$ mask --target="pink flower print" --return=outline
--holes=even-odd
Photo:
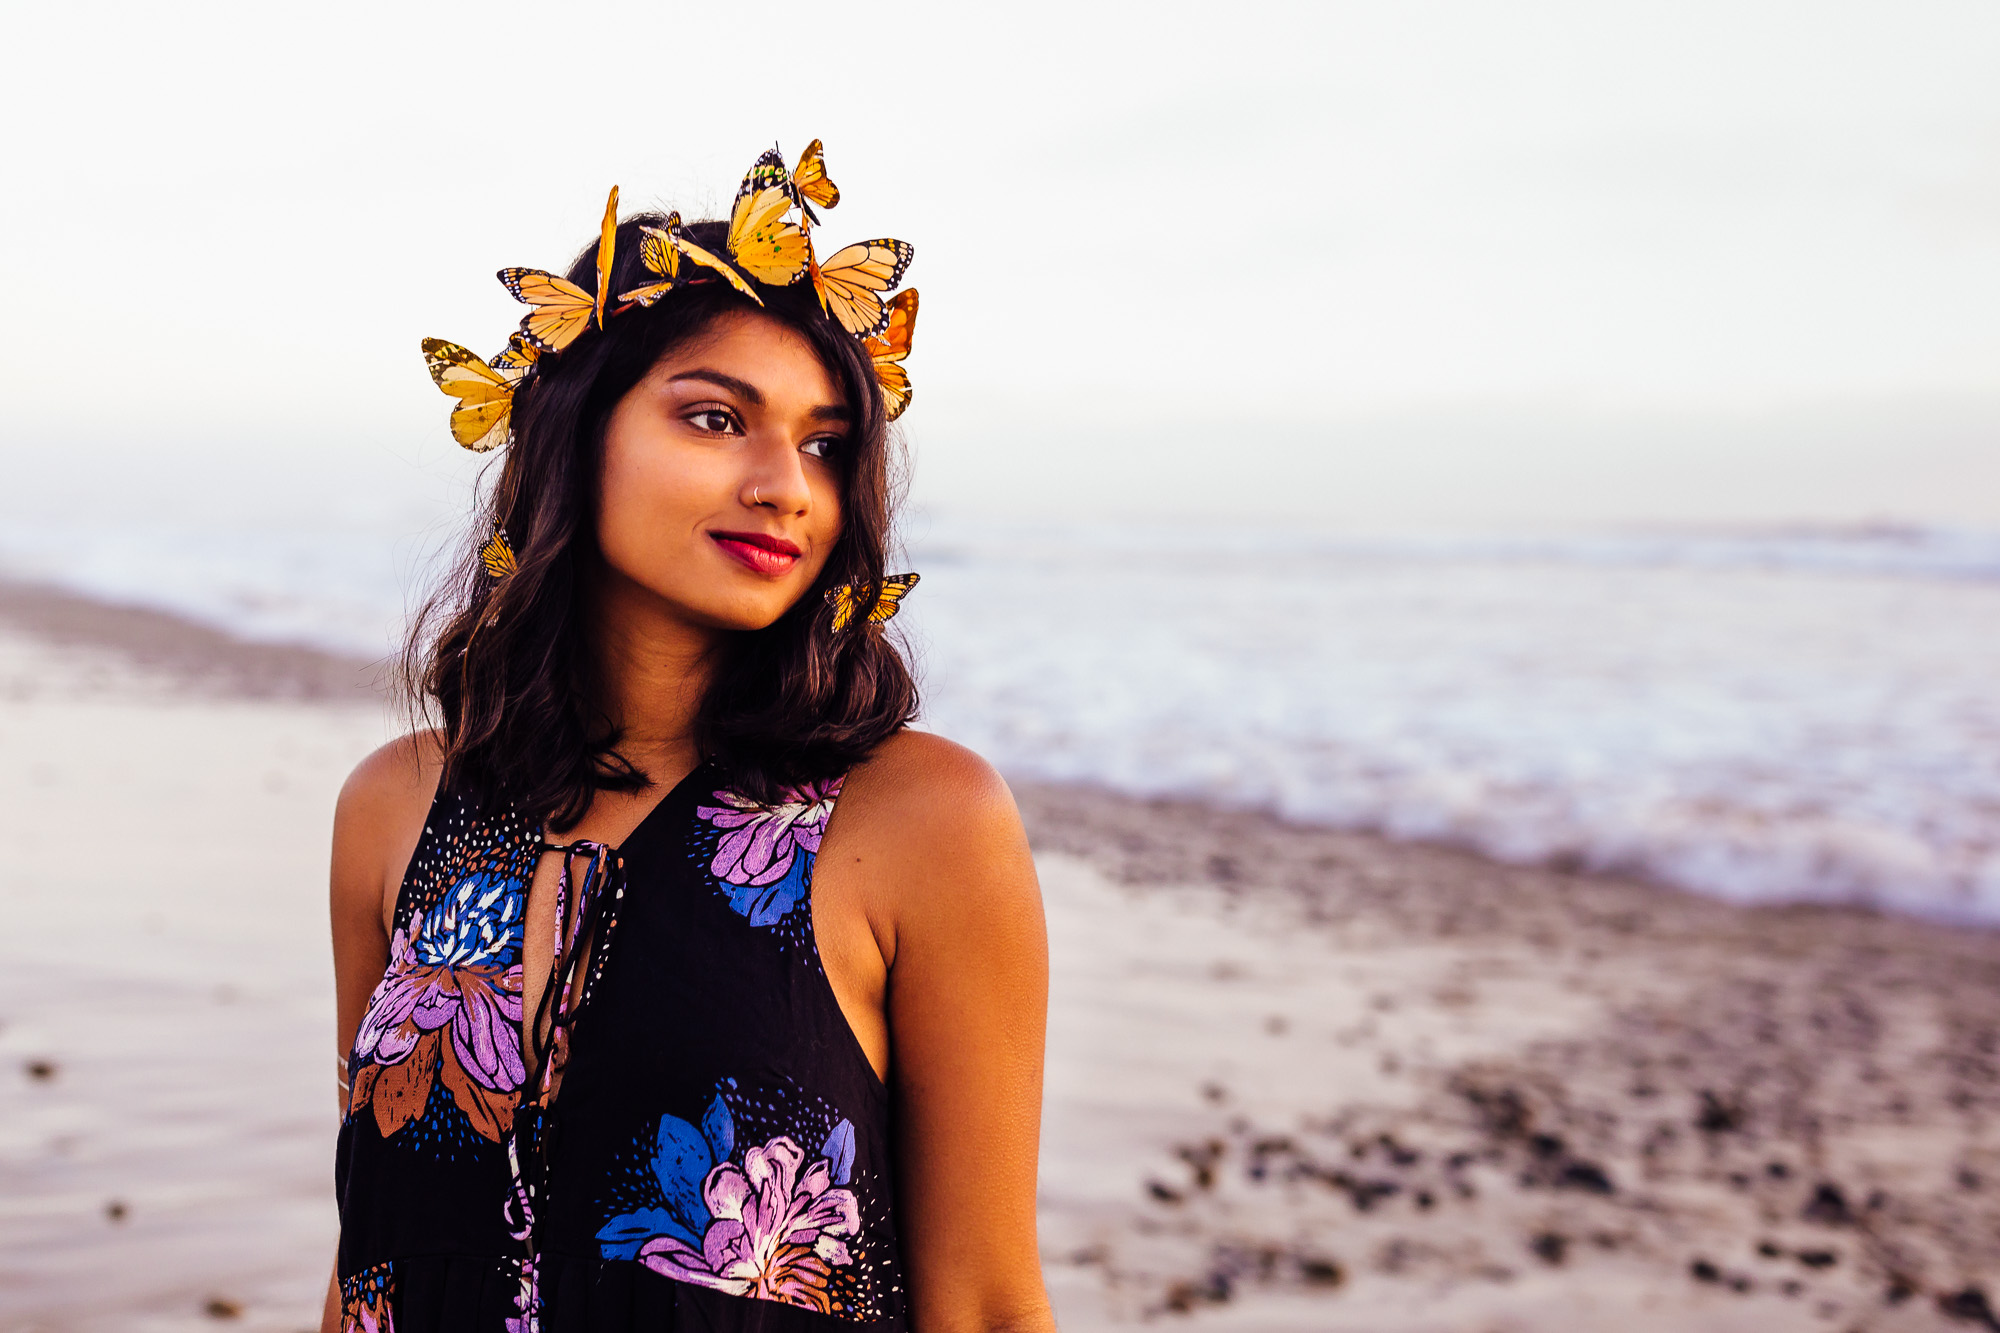
[[[711,873],[730,887],[730,906],[756,927],[774,924],[794,909],[806,894],[812,864],[842,783],[836,780],[786,790],[777,804],[762,805],[732,791],[714,792],[721,805],[697,807],[697,815],[722,832],[710,864]]]
[[[479,873],[462,880],[438,905],[392,938],[390,968],[375,991],[356,1040],[349,1115],[370,1104],[385,1138],[423,1115],[433,1083],[442,1081],[476,1132],[498,1143],[511,1122],[515,1097],[526,1076],[517,1031],[522,1017],[519,915],[524,888],[519,881]]]
[[[833,1186],[830,1162],[820,1157],[801,1173],[806,1154],[787,1136],[745,1151],[743,1165],[722,1162],[707,1175],[702,1190],[712,1217],[698,1251],[673,1236],[658,1236],[640,1249],[639,1261],[667,1276],[730,1293],[783,1302],[829,1314],[834,1312],[833,1269],[854,1263],[847,1241],[860,1231],[859,1205],[852,1191]]]

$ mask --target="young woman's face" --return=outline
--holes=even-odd
[[[660,600],[678,618],[706,628],[753,631],[772,624],[814,584],[841,530],[837,455],[851,431],[851,411],[835,382],[805,339],[768,315],[748,311],[725,314],[694,340],[668,353],[615,406],[605,432],[597,537],[615,592],[642,592]]]

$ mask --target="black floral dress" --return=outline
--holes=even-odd
[[[575,1330],[722,1330],[905,1329],[890,1172],[887,1095],[838,1008],[814,944],[810,874],[840,781],[793,791],[769,807],[738,796],[705,764],[683,779],[617,850],[583,842],[562,849],[556,958],[533,1060],[523,1059],[522,940],[527,890],[543,845],[537,829],[449,790],[439,792],[398,897],[388,971],[372,997],[351,1056],[352,1090],[337,1149],[343,1329],[368,1333],[570,1333]]]

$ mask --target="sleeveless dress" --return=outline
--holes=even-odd
[[[889,1098],[841,1013],[820,962],[811,925],[810,874],[840,780],[787,792],[777,805],[759,805],[729,789],[716,766],[701,764],[658,803],[619,849],[584,842],[562,847],[554,963],[532,1052],[523,1059],[522,943],[528,886],[546,843],[511,809],[483,809],[463,793],[440,789],[398,895],[388,970],[373,994],[350,1057],[351,1091],[336,1154],[343,1333],[662,1333],[907,1328],[889,1159]]]

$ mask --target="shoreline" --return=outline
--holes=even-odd
[[[1229,806],[1192,797],[1135,796],[1104,785],[1008,778],[1031,830],[1041,830],[1035,844],[1084,856],[1117,879],[1181,883],[1210,879],[1230,893],[1255,883],[1265,888],[1284,887],[1244,867],[1256,863],[1236,846],[1238,830],[1251,830],[1255,839],[1317,838],[1336,859],[1341,849],[1368,846],[1404,849],[1429,863],[1432,857],[1484,868],[1498,875],[1552,876],[1580,884],[1637,886],[1645,892],[1678,895],[1731,912],[1848,914],[2000,936],[2000,923],[1946,914],[1913,914],[1871,904],[1804,898],[1768,903],[1744,903],[1664,881],[1607,871],[1503,861],[1461,844],[1396,838],[1388,834],[1296,821],[1258,807]],[[55,648],[105,654],[176,689],[215,698],[288,700],[361,705],[386,703],[393,685],[394,659],[368,659],[299,643],[256,640],[152,606],[107,601],[49,584],[0,577],[0,630],[12,630]],[[1115,850],[1098,839],[1069,837],[1056,813],[1066,807],[1089,809],[1093,825],[1119,828]],[[1160,844],[1156,832],[1162,822],[1187,832],[1189,841]]]
[[[1841,905],[1746,906],[1615,876],[1502,864],[1465,851],[1092,787],[1015,783],[1044,884],[1053,959],[1041,1207],[1047,1280],[1071,1333],[1163,1320],[1224,1329],[1480,1330],[1611,1325],[1642,1330],[1994,1327],[2000,1254],[2000,934]],[[50,1328],[213,1327],[213,1301],[241,1307],[240,1327],[293,1331],[313,1318],[331,1233],[323,856],[332,796],[354,761],[388,734],[381,666],[307,648],[250,643],[169,615],[0,583],[0,795],[30,836],[0,900],[17,927],[0,951],[0,1322]],[[107,816],[148,868],[87,852],[103,842]]]
[[[393,662],[367,660],[306,645],[251,640],[173,613],[143,606],[104,601],[52,585],[0,578],[0,625],[55,648],[102,653],[182,689],[212,697],[295,700],[334,703],[366,703],[382,696],[389,685]]]

